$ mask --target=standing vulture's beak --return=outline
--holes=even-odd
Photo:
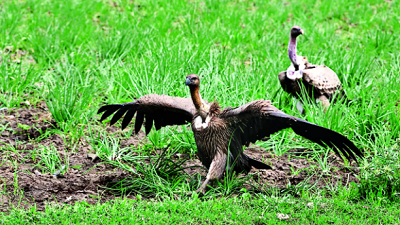
[[[187,77],[185,82],[185,86],[186,84],[187,86],[191,84],[191,78],[189,77]]]

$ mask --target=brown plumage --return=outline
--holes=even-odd
[[[341,98],[345,96],[341,83],[336,73],[328,67],[324,65],[314,65],[308,62],[306,57],[296,55],[296,48],[297,44],[296,37],[304,33],[298,26],[294,26],[291,31],[288,52],[289,58],[292,62],[287,71],[280,72],[278,77],[281,85],[284,90],[296,98],[300,98],[301,94],[301,85],[304,85],[307,96],[316,101],[321,101],[325,112],[331,103],[329,102],[334,102],[338,99],[334,96]],[[304,111],[300,105],[299,111],[304,114]],[[303,66],[296,66],[296,61]]]
[[[298,134],[314,142],[331,147],[337,154],[341,152],[346,158],[356,160],[356,156],[363,157],[362,153],[350,140],[338,133],[284,113],[275,107],[267,100],[257,100],[236,108],[226,108],[222,110],[217,102],[209,103],[202,100],[199,91],[200,82],[198,76],[193,74],[186,77],[186,84],[190,89],[192,99],[172,97],[163,95],[146,95],[131,103],[117,104],[104,106],[99,109],[98,113],[104,112],[101,121],[116,112],[111,121],[112,125],[127,112],[122,122],[122,128],[126,127],[136,111],[135,132],[139,132],[143,123],[144,115],[146,115],[145,129],[147,134],[153,126],[153,120],[157,130],[164,126],[178,124],[186,124],[190,120],[197,147],[197,155],[204,166],[209,170],[205,181],[197,191],[204,193],[209,180],[221,179],[226,168],[239,172],[249,172],[252,166],[259,169],[271,169],[271,167],[259,161],[252,159],[243,153],[242,145],[246,146],[285,128],[291,128]]]

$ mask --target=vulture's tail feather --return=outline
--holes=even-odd
[[[249,164],[257,169],[272,169],[272,167],[257,160],[253,159],[250,157],[248,157],[249,161]]]

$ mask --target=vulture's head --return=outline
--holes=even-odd
[[[187,76],[186,79],[185,84],[190,87],[195,87],[200,85],[200,81],[198,76],[195,74],[191,74]]]
[[[300,35],[304,33],[302,29],[298,26],[293,26],[291,30],[291,37],[295,38]]]

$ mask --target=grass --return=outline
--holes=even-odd
[[[166,198],[162,201],[151,202],[138,200],[119,199],[94,207],[90,207],[84,202],[80,202],[72,206],[48,206],[43,214],[32,209],[27,211],[16,210],[5,216],[0,216],[0,221],[9,224],[24,224],[28,223],[43,224],[74,224],[135,223],[158,224],[162,223],[175,224],[202,224],[206,223],[255,224],[300,223],[324,224],[328,223],[337,224],[394,224],[399,222],[400,210],[394,205],[378,205],[367,203],[358,203],[344,202],[337,199],[304,198],[300,199],[281,196],[260,196],[251,197],[249,193],[243,193],[235,198],[229,198],[211,199],[203,201],[196,197],[188,200],[179,199],[175,200]]]
[[[7,218],[15,218],[15,223],[22,223],[32,216],[32,222],[42,223],[61,222],[60,218],[75,223],[90,220],[104,210],[110,215],[105,221],[124,211],[132,217],[120,216],[121,220],[136,222],[146,221],[146,213],[157,211],[166,222],[206,222],[239,221],[255,223],[280,222],[275,213],[289,214],[291,222],[328,222],[341,223],[358,219],[366,223],[386,223],[399,214],[395,206],[400,190],[399,158],[400,138],[400,105],[395,106],[400,98],[400,59],[398,55],[400,49],[398,13],[400,6],[397,0],[387,1],[274,1],[185,1],[181,0],[163,1],[58,1],[19,0],[21,1],[0,1],[0,117],[2,121],[0,132],[14,133],[2,111],[38,107],[43,100],[57,125],[42,132],[32,140],[0,145],[1,157],[13,166],[28,161],[45,173],[53,173],[65,165],[65,173],[70,170],[69,157],[77,152],[85,139],[101,160],[136,174],[131,180],[121,181],[119,192],[138,194],[164,199],[159,202],[121,200],[89,208],[83,203],[61,209],[50,207],[44,212],[12,210]],[[214,186],[206,195],[207,201],[183,198],[184,194],[198,187],[200,180],[178,172],[182,166],[168,161],[173,154],[189,154],[192,159],[196,151],[193,135],[185,126],[165,128],[149,135],[148,142],[143,141],[137,146],[119,148],[120,143],[132,134],[132,126],[121,132],[111,134],[106,131],[107,123],[99,124],[96,112],[104,104],[127,102],[144,95],[152,93],[189,97],[189,92],[184,83],[185,76],[191,72],[201,76],[201,92],[204,99],[219,101],[222,106],[236,106],[258,99],[271,99],[276,107],[287,113],[342,133],[364,150],[366,158],[361,164],[358,188],[349,189],[355,197],[342,199],[336,194],[331,198],[320,198],[330,206],[319,211],[305,207],[301,199],[292,199],[296,204],[276,203],[272,210],[266,201],[275,201],[268,193],[255,197],[258,201],[233,197],[244,181],[234,179]],[[298,25],[306,31],[299,39],[298,51],[313,63],[327,65],[337,73],[348,95],[355,103],[348,106],[340,104],[332,105],[326,113],[315,104],[305,104],[306,115],[299,115],[292,98],[281,90],[277,75],[288,67],[287,48],[289,29],[294,25]],[[320,163],[323,171],[330,171],[325,154],[327,150],[298,136],[289,130],[271,136],[269,141],[255,144],[282,156],[290,149],[299,148],[315,149],[306,157]],[[19,146],[51,138],[56,134],[63,138],[65,149],[60,154],[54,146],[42,146],[27,154]],[[166,209],[183,205],[182,218]],[[211,217],[228,211],[241,217]],[[35,128],[21,124],[18,132],[23,133]],[[361,208],[368,201],[375,205],[369,209]],[[143,164],[145,158],[154,159],[153,164]],[[383,217],[373,207],[383,207]],[[160,149],[167,149],[166,154],[154,154]],[[94,217],[81,218],[83,211]],[[73,212],[77,217],[66,217]],[[320,214],[321,221],[313,219]],[[311,195],[319,190],[309,190]],[[232,196],[224,199],[216,196]],[[208,214],[200,214],[210,209]]]

